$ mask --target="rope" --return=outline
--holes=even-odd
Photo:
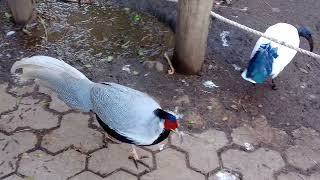
[[[234,26],[239,28],[243,30],[265,38],[282,45],[292,49],[296,50],[296,51],[314,58],[316,59],[320,59],[320,55],[317,54],[300,48],[292,46],[292,45],[285,43],[287,42],[280,41],[274,38],[267,36],[263,33],[248,27],[231,20],[224,17],[211,11],[211,15],[216,18],[226,23]]]

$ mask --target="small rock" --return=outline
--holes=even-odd
[[[233,64],[232,65],[236,71],[240,71],[241,69],[241,67],[237,66],[239,65]]]
[[[162,144],[160,145],[159,146],[159,150],[162,151],[164,149],[165,145],[166,144]]]
[[[101,57],[102,55],[102,53],[99,53],[94,56],[98,57]]]
[[[214,175],[214,176],[213,180],[239,180],[238,176],[237,176],[233,174],[232,174],[229,172],[223,170],[218,172]]]
[[[246,142],[245,144],[244,142],[244,146],[247,151],[253,151],[254,150],[254,146],[251,144]]]
[[[261,108],[264,106],[261,104],[259,104],[258,107]]]
[[[10,31],[6,33],[6,36],[10,36],[16,33],[14,32],[16,31]]]
[[[185,79],[181,80],[182,84],[183,82],[185,86],[189,86],[189,85],[186,80],[183,80]]]
[[[235,105],[231,105],[231,109],[232,108],[236,110],[238,110],[238,107]]]
[[[24,159],[29,159],[30,157],[27,153],[23,153],[21,158]]]
[[[274,12],[279,13],[280,11],[280,9],[278,8],[272,8],[272,12]]]
[[[91,66],[93,65],[87,64],[85,65],[84,66],[84,67],[89,68],[93,67]]]
[[[213,109],[212,106],[207,106],[207,107],[208,110],[212,110]]]
[[[232,0],[225,0],[225,1],[229,6],[231,4]]]
[[[108,56],[108,57],[101,60],[103,62],[108,62],[109,63],[113,61],[114,57],[112,56]]]
[[[220,87],[216,85],[211,81],[205,81],[203,84],[206,88],[209,88]]]
[[[158,72],[162,72],[164,69],[164,67],[162,63],[160,62],[156,62],[155,65],[155,67]]]
[[[213,65],[209,65],[208,68],[209,70],[213,69]]]
[[[223,48],[224,47],[228,47],[229,46],[228,41],[229,38],[230,40],[229,34],[230,36],[230,32],[228,31],[222,31],[222,33],[220,35],[222,43]]]
[[[312,94],[308,96],[310,97],[308,98],[312,99],[316,99],[317,97],[317,96]]]
[[[131,73],[130,66],[132,65],[126,65],[122,67],[122,70],[127,72],[130,73]]]
[[[139,75],[139,72],[137,71],[133,71],[133,75]]]
[[[228,120],[228,117],[222,117],[224,118],[221,120],[226,121]]]

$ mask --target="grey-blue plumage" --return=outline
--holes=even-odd
[[[92,111],[98,115],[103,122],[116,132],[121,135],[134,142],[134,144],[141,145],[151,145],[164,131],[165,120],[161,118],[153,112],[157,109],[161,109],[160,105],[154,100],[146,94],[128,87],[113,83],[95,83],[89,80],[85,75],[66,63],[57,59],[45,56],[35,56],[30,58],[26,58],[16,62],[11,69],[11,73],[15,73],[16,70],[21,68],[23,71],[19,78],[24,79],[35,79],[40,81],[44,85],[57,92],[59,98],[72,108],[81,110],[87,112]]]
[[[91,99],[93,103],[93,111],[107,124],[111,127],[117,127],[116,131],[120,134],[125,136],[132,140],[137,144],[142,145],[148,145],[153,143],[158,137],[162,132],[164,127],[162,121],[152,112],[160,107],[160,105],[150,97],[143,93],[127,87],[118,84],[112,83],[106,83],[104,84],[95,84],[91,91]]]

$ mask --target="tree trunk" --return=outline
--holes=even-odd
[[[210,21],[210,12],[212,8],[213,4],[213,0],[179,0],[178,5],[178,12],[176,33],[175,37],[176,41],[174,53],[173,58],[173,64],[177,72],[185,74],[198,74],[201,70],[203,63],[206,51],[207,45],[207,39]]]
[[[7,2],[13,16],[15,23],[20,24],[27,24],[32,17],[34,9],[34,0],[7,0]]]

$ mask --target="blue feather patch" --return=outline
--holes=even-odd
[[[272,72],[272,68],[273,60],[278,57],[278,53],[277,52],[278,48],[273,48],[270,43],[266,44],[262,44],[253,57],[250,61],[248,66],[247,71],[246,77],[251,79],[255,81],[257,83],[262,83],[269,77]]]

